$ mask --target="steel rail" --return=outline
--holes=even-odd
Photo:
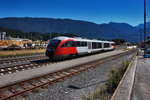
[[[17,55],[12,55],[4,56],[0,56],[1,59],[13,58],[16,57],[14,58],[19,57],[26,57],[36,55],[40,55],[45,53],[35,53],[29,54],[31,53],[27,54]]]
[[[17,83],[7,86],[0,88],[0,99],[4,100],[13,98],[24,94],[39,88],[42,87],[46,86],[50,84],[52,84],[56,82],[67,78],[82,72],[87,70],[98,66],[107,62],[118,58],[129,54],[137,51],[133,50],[133,51],[123,52],[125,53],[118,54],[108,57],[94,61],[93,61],[86,63],[75,66],[68,68],[55,72],[41,76],[37,77],[27,80]],[[4,91],[11,92],[10,95],[6,95],[4,92]],[[17,87],[21,87],[19,88],[23,90],[22,91],[16,90],[15,89]],[[25,85],[25,84],[30,84],[26,86]]]
[[[35,60],[39,59],[37,60],[48,58],[48,57],[42,55],[42,56],[29,57],[17,58],[13,59],[9,59],[5,60],[7,59],[3,60],[0,60],[0,64],[8,64],[6,63],[10,64],[8,63],[14,63],[28,61]]]
[[[16,65],[2,68],[0,68],[0,75],[10,74],[15,72],[27,70],[35,68],[44,66],[45,65],[52,64],[52,62],[50,61],[46,61],[48,62],[39,63],[31,62],[26,64]]]

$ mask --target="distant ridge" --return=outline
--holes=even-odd
[[[7,18],[0,18],[0,26],[8,28],[22,30],[20,31],[27,32],[31,32],[50,33],[54,32],[61,33],[72,33],[77,35],[80,36],[88,38],[93,38],[110,39],[121,38],[125,39],[129,41],[138,41],[139,39],[137,34],[139,33],[138,30],[139,27],[134,27],[126,23],[119,23],[111,22],[108,24],[97,24],[92,22],[77,20],[67,19],[63,19],[45,18],[40,18],[22,17],[9,17]],[[135,35],[136,33],[136,37]]]

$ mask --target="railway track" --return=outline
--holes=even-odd
[[[24,97],[27,93],[38,90],[40,88],[46,87],[48,85],[54,84],[56,82],[67,78],[80,73],[89,69],[99,66],[99,65],[115,59],[129,54],[137,51],[133,50],[133,51],[129,51],[124,53],[119,54],[108,57],[94,61],[93,61],[83,64],[75,66],[65,69],[55,72],[38,77],[37,77],[27,80],[17,83],[7,86],[0,88],[0,99],[4,100],[8,99],[12,99],[15,98],[16,100],[16,97],[20,98]]]
[[[44,55],[40,55],[42,56],[36,56],[26,57],[18,58],[10,59],[0,60],[0,64],[10,64],[20,62],[24,62],[33,60],[37,60],[49,58]]]
[[[55,62],[54,62],[48,59],[49,58],[43,55],[41,56],[31,57],[29,57],[25,58],[27,57],[21,59],[20,57],[20,60],[19,58],[15,59],[5,60],[7,61],[3,60],[6,62],[6,61],[8,62],[11,63],[7,66],[9,67],[4,67],[0,68],[0,76],[7,75],[5,74],[10,74],[16,72],[27,70],[29,70],[35,68],[40,67],[54,63],[57,63]],[[21,62],[31,61],[28,63],[15,65],[11,65],[12,63],[18,61],[18,59],[20,62],[23,61]],[[5,63],[5,64],[9,64],[7,63]],[[81,55],[80,57],[82,57]],[[77,56],[76,58],[78,58]]]
[[[34,53],[36,54],[32,53],[34,54],[28,54],[16,55],[12,55],[4,56],[0,56],[0,59],[5,59],[14,58],[27,57],[37,55],[46,55],[43,53],[36,53],[38,54]]]
[[[1,76],[6,74],[10,74],[16,72],[27,70],[35,68],[44,66],[52,63],[53,62],[49,61],[49,59],[44,59],[43,62],[38,63],[34,62],[29,62],[31,63],[17,65],[6,67],[0,68],[0,74]],[[41,57],[41,59],[42,59],[42,58]]]

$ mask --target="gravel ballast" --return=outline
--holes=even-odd
[[[2,81],[0,81],[0,87],[6,86],[7,85],[14,84],[14,83],[30,79],[36,77],[44,75],[50,73],[54,72],[67,68],[81,64],[86,63],[90,61],[95,61],[95,60],[111,56],[113,56],[113,55],[125,52],[127,51],[121,50],[115,50],[117,51],[112,51],[104,53],[94,54],[96,55],[87,56],[75,59],[59,62],[45,66],[36,68],[34,69],[27,70],[13,73],[2,76],[0,76],[0,80],[4,80]]]
[[[100,66],[82,73],[83,74],[76,75],[78,76],[73,76],[73,77],[57,83],[52,86],[48,86],[47,89],[40,89],[39,93],[30,93],[30,95],[25,99],[30,100],[81,100],[83,96],[88,96],[90,92],[91,93],[94,93],[103,83],[107,81],[109,77],[108,77],[110,72],[112,68],[117,67],[122,63],[122,60],[131,60],[132,56],[136,53],[131,53],[133,54],[127,55],[125,56],[106,63],[101,65]]]

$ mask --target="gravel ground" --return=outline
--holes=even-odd
[[[110,72],[113,67],[116,67],[122,63],[122,60],[130,60],[134,53],[131,54],[123,57],[122,57],[113,61],[108,62],[99,66],[99,67],[92,69],[76,76],[73,76],[73,77],[57,83],[52,86],[47,86],[47,89],[41,89],[40,88],[39,93],[30,93],[28,97],[25,99],[30,100],[82,100],[80,99],[84,96],[86,96],[90,93],[93,93],[96,89],[100,87],[101,84],[108,80],[108,76]]]

